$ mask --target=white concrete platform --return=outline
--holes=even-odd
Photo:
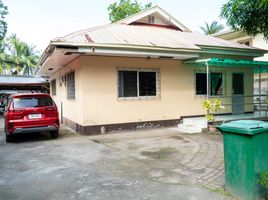
[[[206,117],[191,117],[187,118],[184,118],[181,124],[178,124],[178,130],[182,132],[189,133],[199,133],[203,131],[203,130],[207,128],[207,122],[205,118]],[[264,111],[260,112],[256,112],[247,114],[229,115],[224,115],[216,116],[215,119],[215,123],[222,123],[230,121],[247,119],[260,120],[268,120],[268,112]]]

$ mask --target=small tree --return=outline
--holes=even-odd
[[[205,116],[208,122],[211,122],[215,120],[215,118],[213,114],[212,115],[213,111],[215,113],[219,112],[224,109],[224,106],[222,106],[222,103],[220,99],[214,99],[212,100],[208,99],[204,101],[203,100],[202,107],[206,110],[206,114]]]
[[[139,12],[144,9],[148,8],[152,6],[152,3],[145,4],[144,6],[136,1],[136,0],[133,3],[132,0],[120,0],[120,2],[118,3],[116,2],[109,5],[108,10],[109,14],[109,18],[111,22],[115,22],[125,18]]]

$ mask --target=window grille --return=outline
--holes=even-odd
[[[75,99],[75,72],[71,72],[67,74],[67,99]]]

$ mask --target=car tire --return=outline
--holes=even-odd
[[[8,135],[7,132],[5,132],[6,136],[6,142],[9,143],[13,141],[13,139],[12,135]]]
[[[54,130],[56,131],[50,131],[50,134],[52,138],[58,138],[59,134],[59,130]]]

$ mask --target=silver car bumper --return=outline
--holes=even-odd
[[[42,132],[53,131],[57,130],[58,128],[54,126],[43,126],[41,127],[24,128],[16,128],[13,133],[13,134],[26,133]]]

